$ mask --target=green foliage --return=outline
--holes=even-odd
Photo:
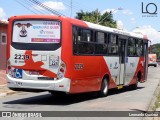
[[[101,15],[99,11],[97,10],[90,12],[84,12],[82,9],[81,11],[76,13],[77,14],[76,17],[78,19],[86,21],[97,24],[100,24],[101,25],[110,27],[115,28],[117,27],[116,21],[114,20],[113,19],[113,15],[114,14],[110,13],[107,12]]]

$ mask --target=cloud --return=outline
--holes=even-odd
[[[122,13],[126,15],[133,15],[133,12],[129,10],[125,9],[127,10],[123,10]]]
[[[133,24],[136,23],[136,20],[133,16],[130,20],[132,24],[133,22]]]
[[[112,14],[115,14],[119,11],[116,9],[105,9],[107,10],[103,10],[101,13],[102,15],[107,12],[109,13],[112,12]]]
[[[125,28],[124,25],[122,21],[118,20],[117,23],[117,29],[122,30],[126,29]]]
[[[152,27],[153,26],[147,25],[145,26],[139,27],[133,30],[133,32],[143,33],[141,34],[146,35],[147,35],[149,40],[151,40],[151,44],[153,44],[160,43],[160,32],[159,32]]]
[[[45,5],[50,8],[54,9],[55,10],[65,10],[66,8],[64,4],[62,3],[64,2],[55,2],[51,1],[47,1],[43,3]],[[39,10],[45,10],[43,8],[37,5],[36,5],[32,7]]]
[[[0,19],[3,19],[6,15],[3,9],[4,8],[0,8]]]

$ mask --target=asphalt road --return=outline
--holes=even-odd
[[[104,98],[98,98],[96,97],[92,94],[83,94],[71,95],[60,98],[55,97],[51,95],[47,92],[37,93],[32,93],[24,92],[12,95],[7,96],[3,98],[0,98],[0,110],[7,111],[136,111],[144,111],[148,110],[148,108],[153,97],[154,97],[154,93],[159,83],[160,77],[159,73],[160,69],[159,65],[158,67],[149,67],[148,76],[148,81],[144,83],[139,83],[138,88],[137,90],[130,90],[127,88],[119,90],[112,90],[110,91],[108,96]],[[72,119],[76,119],[79,120],[79,118],[72,117]],[[142,118],[135,118],[131,118],[136,120]],[[62,119],[70,120],[70,118],[64,118]],[[88,118],[93,120],[95,119],[96,120],[96,118]],[[101,117],[97,119],[106,119]],[[88,120],[87,118],[83,118],[83,120]],[[63,118],[55,118],[58,119],[58,120]],[[124,118],[123,118],[118,118],[123,120]],[[127,120],[129,118],[125,118]],[[15,120],[19,120],[21,119],[17,119]],[[112,119],[114,118],[109,118]]]

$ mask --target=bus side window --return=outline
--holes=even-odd
[[[78,53],[82,55],[85,55],[94,54],[94,43],[92,43],[93,39],[92,40],[93,36],[92,38],[93,31],[88,29],[80,28],[79,27],[78,34],[78,43],[77,41],[78,47]]]
[[[102,32],[97,32],[96,35],[97,33],[96,38],[98,43],[104,44],[105,42],[105,34]]]
[[[111,55],[118,55],[118,36],[113,34],[110,34],[109,37],[108,51],[108,54]]]
[[[77,36],[78,37],[77,27],[73,26],[72,30],[72,34],[73,46],[73,54],[77,54],[78,51],[77,46],[77,41],[78,43],[77,39],[78,40]]]
[[[82,41],[82,29],[80,28],[79,27],[77,33],[78,31],[78,39],[77,37],[78,41]]]
[[[137,57],[138,56],[143,56],[143,41],[139,39],[137,39],[136,46]]]
[[[91,38],[92,35],[90,30],[84,29],[83,30],[83,34],[82,39],[83,37],[82,41],[91,42],[92,41]]]
[[[127,54],[129,56],[136,56],[136,39],[132,38],[129,38],[128,41]]]
[[[85,54],[83,55],[87,54],[86,55],[90,54],[94,54],[94,44],[90,43],[83,42],[79,42],[78,44],[79,54]]]
[[[105,33],[101,32],[97,32],[95,33],[96,35],[96,39],[95,50],[95,54],[104,55],[108,54],[107,53],[107,49],[106,38],[107,35]]]

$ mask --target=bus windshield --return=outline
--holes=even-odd
[[[49,49],[51,45],[56,44],[59,46],[61,39],[61,23],[58,21],[40,20],[18,20],[13,23],[13,28],[12,43],[13,47],[14,47],[18,49],[34,49],[37,43],[40,48],[38,48],[43,50],[43,49],[47,48]],[[21,45],[22,46],[18,48],[17,47]],[[41,45],[44,47],[40,47]],[[52,47],[53,49],[53,46]]]

